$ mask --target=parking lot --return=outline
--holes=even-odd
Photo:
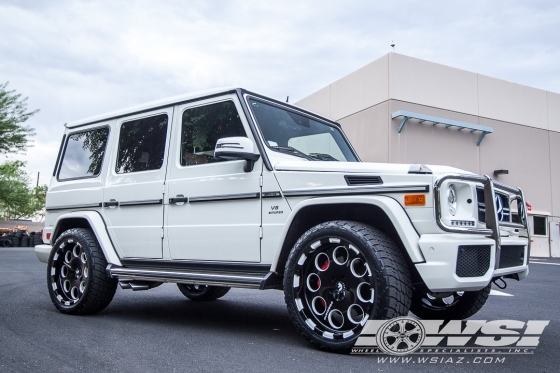
[[[560,361],[559,303],[560,293],[560,259],[532,259],[529,278],[521,282],[508,281],[508,288],[492,295],[483,309],[473,318],[479,320],[511,319],[516,320],[551,320],[540,339],[540,344],[532,356],[509,355],[501,363],[425,363],[421,364],[380,362],[378,355],[342,355],[323,352],[312,347],[293,329],[284,304],[282,292],[233,289],[223,298],[214,302],[195,302],[187,300],[172,283],[151,290],[136,292],[119,288],[112,303],[100,314],[83,317],[61,315],[52,304],[46,288],[46,265],[37,261],[32,248],[0,248],[0,372],[245,372],[406,372],[557,372]]]

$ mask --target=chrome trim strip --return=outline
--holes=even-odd
[[[276,192],[262,192],[262,198],[277,198],[282,196],[280,192],[278,191]]]
[[[235,194],[225,195],[204,196],[194,197],[189,197],[189,203],[202,202],[217,201],[226,200],[249,199],[256,199],[260,198],[260,192],[254,193]]]
[[[391,193],[422,192],[429,193],[429,185],[394,186],[385,186],[375,186],[363,188],[364,187],[348,188],[333,188],[311,189],[307,189],[289,190],[283,191],[284,196],[288,197],[299,196],[316,196],[347,195],[368,194]]]
[[[119,206],[127,206],[146,205],[160,205],[164,202],[163,201],[162,199],[155,199],[151,200],[147,200],[131,201],[119,202]]]
[[[232,286],[258,289],[266,276],[243,274],[195,272],[184,272],[160,270],[126,268],[109,265],[106,272],[112,277],[122,279],[133,279],[155,281],[200,284],[209,285]]]
[[[62,210],[67,209],[77,209],[90,208],[94,208],[101,207],[103,203],[91,203],[93,204],[74,205],[58,206],[46,207],[46,211]]]

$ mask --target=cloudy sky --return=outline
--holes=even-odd
[[[28,108],[41,111],[27,122],[38,131],[32,148],[18,157],[28,162],[27,170],[34,181],[41,171],[41,183],[46,183],[54,165],[64,123],[112,110],[173,95],[223,86],[240,86],[283,100],[288,94],[292,103],[391,51],[390,43],[394,40],[399,53],[555,92],[560,92],[560,2],[539,0],[515,1],[311,1],[166,1],[74,1],[0,0],[0,82],[10,81],[9,87],[29,97]]]

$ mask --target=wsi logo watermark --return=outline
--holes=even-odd
[[[441,320],[420,320],[409,317],[400,317],[389,320],[368,320],[350,353],[355,354],[386,354],[402,356],[414,353],[425,354],[477,354],[481,355],[490,354],[533,354],[540,341],[540,337],[550,320],[530,320],[526,322],[515,320],[470,320],[466,321],[454,320],[447,321]]]

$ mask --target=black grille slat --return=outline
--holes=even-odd
[[[521,266],[525,263],[524,262],[525,246],[520,245],[510,246],[502,246],[501,249],[499,263],[499,268],[508,268],[512,267]]]
[[[349,175],[343,176],[344,177],[347,183],[347,185],[351,186],[362,185],[378,185],[383,184],[381,177],[377,176],[371,176]]]
[[[491,246],[489,245],[463,245],[458,247],[458,251],[456,267],[456,273],[458,277],[479,277],[484,275],[488,270],[490,266]]]

